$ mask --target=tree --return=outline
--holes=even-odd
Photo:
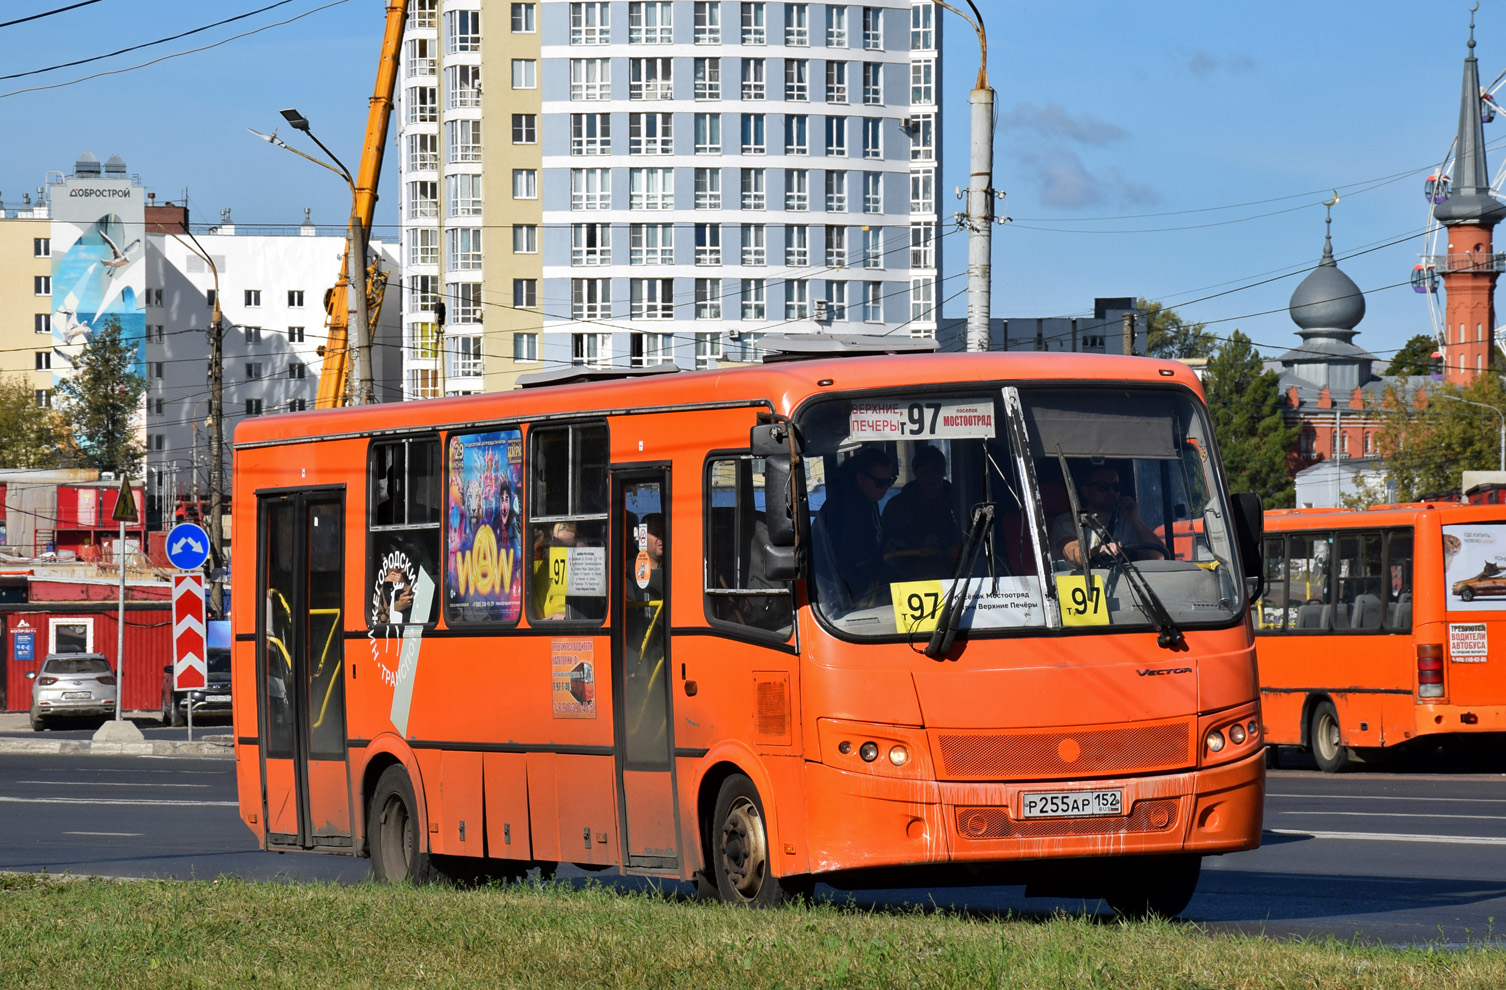
[[[1295,499],[1295,486],[1289,470],[1288,455],[1299,434],[1300,426],[1285,424],[1277,374],[1263,369],[1262,360],[1249,338],[1236,330],[1225,344],[1209,359],[1204,383],[1216,436],[1230,485],[1235,490],[1256,491],[1262,498],[1267,508],[1291,507]]]
[[[0,379],[0,466],[11,468],[51,468],[59,465],[60,431],[56,414],[49,408],[39,405],[31,383],[24,376],[7,376]]]
[[[77,460],[80,465],[127,475],[135,472],[145,453],[138,431],[138,408],[146,387],[146,380],[132,370],[136,360],[136,349],[122,340],[122,328],[118,317],[108,316],[90,334],[71,375],[63,380],[56,389],[64,421],[77,448]]]
[[[1425,376],[1432,373],[1433,355],[1438,349],[1435,338],[1430,334],[1419,334],[1410,338],[1395,355],[1384,373],[1389,376]]]
[[[1147,351],[1150,356],[1171,359],[1206,358],[1213,354],[1218,342],[1213,334],[1206,330],[1204,323],[1187,323],[1173,310],[1158,302],[1148,301],[1142,298],[1137,301],[1137,307],[1144,311],[1147,331]]]
[[[1423,496],[1460,489],[1464,470],[1497,470],[1501,455],[1501,419],[1490,409],[1506,410],[1506,389],[1496,375],[1483,375],[1465,387],[1435,383],[1427,385],[1425,407],[1418,408],[1417,393],[1396,389],[1390,395],[1392,414],[1377,436],[1378,448],[1386,460],[1388,484],[1394,485],[1397,501],[1411,501]],[[1469,402],[1482,404],[1491,408],[1483,409]]]

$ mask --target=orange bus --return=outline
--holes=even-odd
[[[686,880],[732,903],[765,905],[808,892],[816,879],[840,886],[1012,882],[1046,894],[1101,896],[1125,912],[1176,914],[1192,895],[1203,856],[1253,848],[1260,843],[1264,774],[1249,601],[1261,572],[1259,499],[1227,494],[1198,381],[1178,362],[1074,355],[900,355],[786,361],[726,370],[651,375],[574,370],[552,382],[503,393],[257,418],[238,425],[234,447],[234,696],[240,814],[265,848],[369,855],[377,878],[396,881],[574,865]],[[1056,558],[1062,532],[1091,551],[1075,565]],[[1114,511],[1101,519],[1082,507],[1114,490]]]
[[[1506,680],[1494,674],[1506,630],[1506,507],[1417,502],[1362,510],[1319,509],[1273,510],[1265,516],[1265,587],[1256,609],[1260,681],[1267,745],[1305,746],[1323,771],[1340,772],[1358,759],[1424,738],[1506,730]],[[1497,641],[1497,654],[1488,652],[1491,639]]]

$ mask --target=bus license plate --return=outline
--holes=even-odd
[[[1102,790],[1027,793],[1022,796],[1023,818],[1110,816],[1123,815],[1122,789]]]

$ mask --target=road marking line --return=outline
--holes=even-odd
[[[60,804],[65,805],[108,805],[131,806],[186,806],[209,807],[238,807],[238,801],[168,800],[153,800],[149,799],[131,800],[126,799],[55,798],[28,798],[8,796],[0,796],[0,803]]]
[[[1268,793],[1267,798],[1311,800],[1354,800],[1377,801],[1425,801],[1429,803],[1466,803],[1477,804],[1506,803],[1506,799],[1430,797],[1424,796],[1375,795],[1335,794],[1331,795],[1317,794],[1288,794]]]
[[[1389,819],[1412,818],[1437,818],[1467,820],[1480,820],[1501,821],[1501,815],[1466,815],[1407,813],[1314,811],[1277,811],[1278,815],[1295,815],[1346,817],[1380,817]]]
[[[1265,829],[1269,834],[1320,839],[1345,839],[1359,841],[1378,841],[1411,842],[1437,844],[1493,845],[1506,845],[1506,837],[1482,837],[1381,833],[1320,831],[1292,829]]]
[[[106,832],[88,831],[70,831],[62,833],[66,835],[85,836],[108,837],[141,837],[145,833]]]
[[[159,783],[99,781],[67,781],[45,780],[22,780],[15,783],[50,786],[127,787],[150,787],[154,789],[171,788],[191,788],[204,789],[213,786],[208,784],[179,784]]]

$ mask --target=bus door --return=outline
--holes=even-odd
[[[614,711],[620,817],[625,867],[655,872],[678,872],[681,858],[673,766],[669,577],[668,478],[667,471],[614,471],[614,553],[617,575],[613,622],[613,659]]]
[[[347,758],[343,677],[343,491],[310,491],[260,495],[258,509],[258,648],[258,706],[262,751],[263,802],[268,844],[306,848],[351,846],[352,829]]]

